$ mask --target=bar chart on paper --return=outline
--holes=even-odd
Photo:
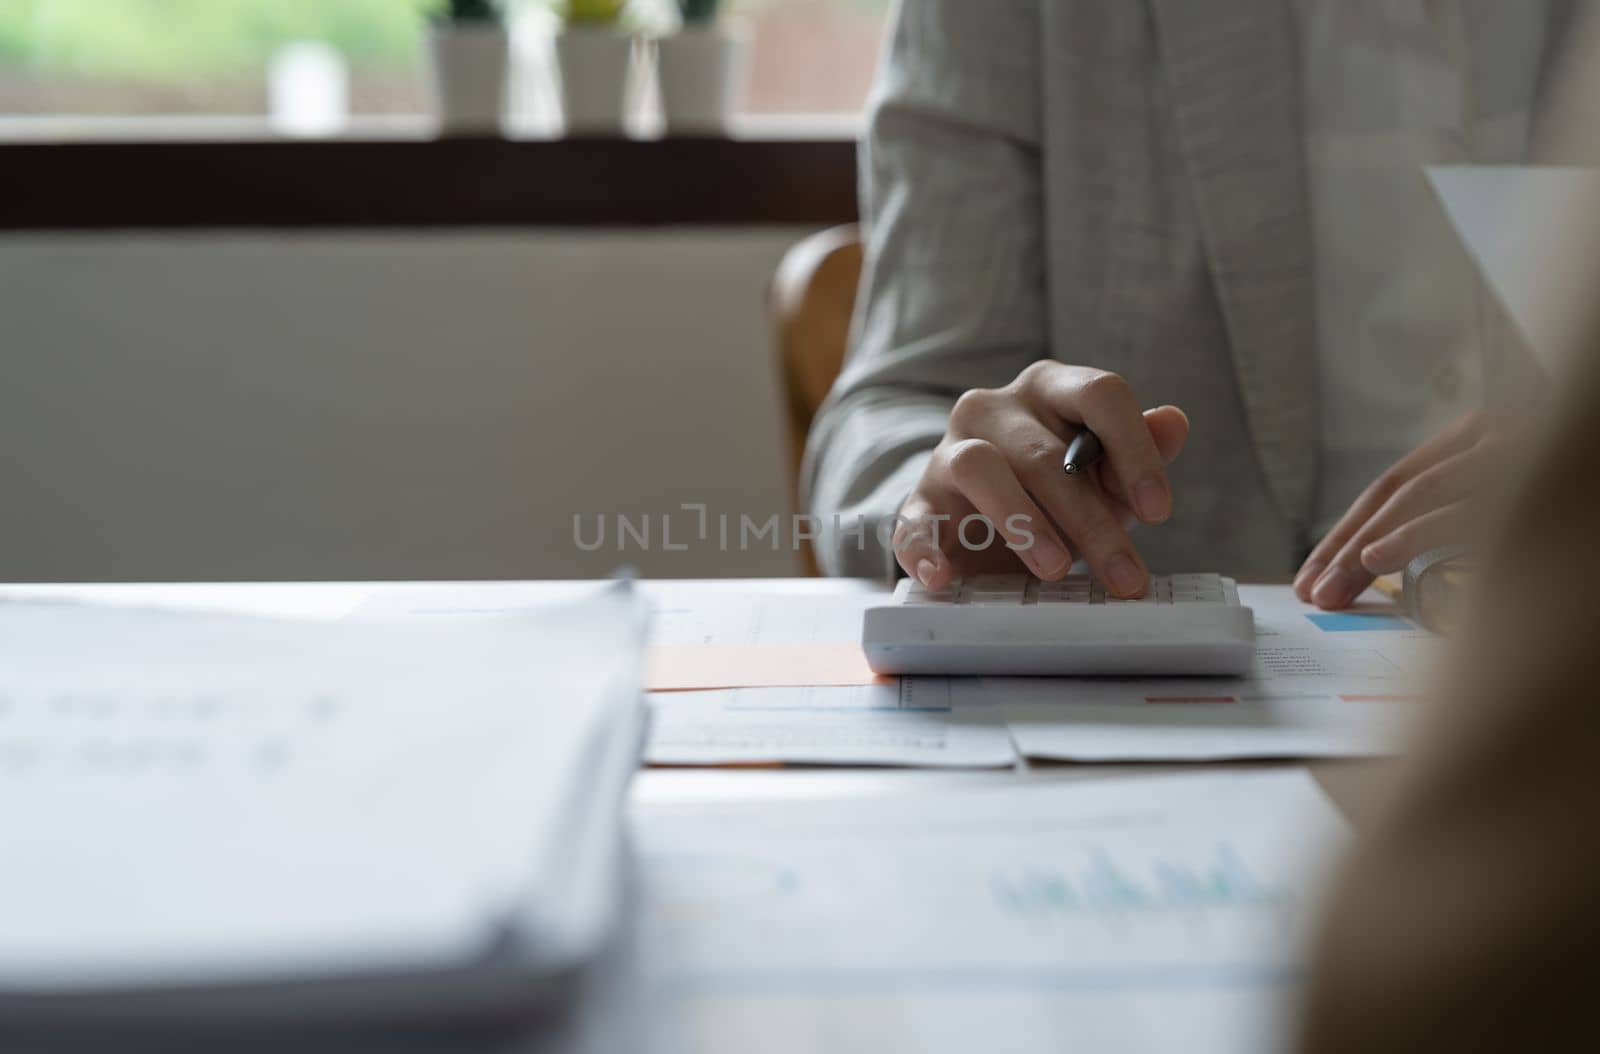
[[[957,992],[996,987],[1037,991],[1225,987],[1288,982],[1296,972],[1289,952],[1302,920],[1303,900],[1283,880],[1254,873],[1265,849],[1164,831],[1162,852],[1148,852],[1127,834],[1031,836],[995,818],[984,832],[932,833],[902,845],[883,831],[894,851],[874,858],[862,851],[859,832],[836,842],[805,834],[805,860],[749,831],[744,852],[649,854],[656,921],[669,927],[716,912],[726,943],[687,928],[675,936],[686,983],[850,992],[861,987]]]
[[[697,815],[650,814],[636,829],[645,875],[647,940],[658,974],[704,1027],[710,1050],[738,1049],[739,1021],[762,1034],[762,1049],[773,1049],[772,1015],[795,1026],[797,1033],[842,1014],[892,1015],[898,1030],[910,1019],[927,1025],[914,1049],[1059,1050],[1098,1022],[1121,1031],[1114,1049],[1270,1050],[1272,1017],[1298,984],[1308,924],[1315,914],[1318,865],[1344,829],[1304,773],[1281,772],[1049,787],[763,810],[735,808]]]
[[[1216,787],[1215,777],[1172,777],[1165,800],[1152,791],[1117,792],[1105,786],[1040,788],[906,802],[853,802],[850,809],[728,810],[709,821],[656,816],[639,833],[656,925],[672,931],[681,920],[717,914],[719,925],[674,935],[679,964],[691,976],[768,978],[831,986],[871,982],[935,987],[979,981],[1047,987],[1141,981],[1152,969],[1188,984],[1232,980],[1218,970],[1287,968],[1305,906],[1301,854],[1290,849],[1341,828],[1317,793],[1274,774]],[[1193,821],[1208,795],[1233,794],[1234,786],[1287,791],[1292,806],[1257,804],[1232,813],[1226,825]],[[1303,833],[1274,822],[1298,804]]]
[[[1141,915],[1284,909],[1292,906],[1293,896],[1286,888],[1262,883],[1232,841],[1218,842],[1210,859],[1196,863],[1166,858],[1151,859],[1145,872],[1129,870],[1122,861],[1103,849],[1092,853],[1090,860],[1073,873],[1057,867],[1023,867],[1011,872],[995,871],[988,886],[996,906],[1005,913],[1035,921],[1098,915],[1125,920]]]

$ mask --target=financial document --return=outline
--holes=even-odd
[[[878,685],[850,687],[754,688],[712,691],[651,693],[653,719],[646,759],[662,764],[709,764],[765,762],[908,765],[935,767],[1003,767],[1015,763],[1016,753],[999,707],[984,705],[956,705],[948,678],[905,678]]]
[[[1197,761],[1268,757],[1374,756],[1395,750],[1413,713],[1434,639],[1377,603],[1346,612],[1321,612],[1298,601],[1287,586],[1241,586],[1241,600],[1256,613],[1257,665],[1249,678],[921,678],[871,683],[840,656],[859,653],[862,612],[883,594],[799,595],[736,592],[656,583],[652,650],[659,689],[650,695],[655,725],[646,757],[659,764],[706,764],[781,762],[989,767],[1011,764],[1016,755],[1066,761]],[[425,618],[503,617],[541,610],[545,593],[522,583],[491,587],[440,587],[382,595],[357,613]]]
[[[1302,770],[1170,776],[842,802],[638,811],[634,826],[644,874],[645,950],[648,967],[671,997],[685,1048],[707,1051],[1121,1051],[1252,1052],[1284,1049],[1284,1017],[1299,985],[1327,862],[1344,840],[1345,826]]]
[[[1001,707],[1019,752],[1033,758],[1081,761],[1154,760],[1193,761],[1267,757],[1329,757],[1385,754],[1397,748],[1415,710],[1438,641],[1384,607],[1325,614],[1299,602],[1287,587],[1242,587],[1240,600],[1256,613],[1257,653],[1254,672],[1248,678],[1117,678],[1061,679],[977,678],[957,682],[953,696],[958,705]]]

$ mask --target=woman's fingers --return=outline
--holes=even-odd
[[[1175,405],[1162,405],[1144,412],[1143,417],[1164,463],[1169,464],[1178,457],[1186,443],[1190,430],[1190,422],[1185,412]]]
[[[1143,417],[1163,461],[1169,465],[1179,456],[1189,435],[1190,425],[1186,414],[1176,406],[1165,405],[1144,411]],[[1127,516],[1121,517],[1125,527],[1130,527],[1141,521],[1122,496],[1132,490],[1117,476],[1115,468],[1109,461],[1103,461],[1100,468],[1104,489],[1113,506],[1121,513],[1126,510]]]
[[[1406,480],[1398,473],[1398,464],[1369,485],[1328,533],[1313,549],[1294,579],[1292,588],[1303,602],[1314,602],[1319,588],[1329,597],[1347,592],[1343,571],[1334,567],[1335,559],[1357,533],[1378,511]]]
[[[1131,386],[1115,373],[1042,361],[1023,373],[1018,380],[1026,399],[1041,416],[1055,415],[1068,429],[1081,426],[1093,430],[1101,441],[1121,497],[1145,523],[1160,523],[1169,517],[1172,510],[1172,495],[1166,472],[1166,462]]]
[[[1365,552],[1370,545],[1402,529],[1408,524],[1443,508],[1456,505],[1465,500],[1473,490],[1478,462],[1475,449],[1468,449],[1445,457],[1397,487],[1377,511],[1350,533],[1342,547],[1310,586],[1310,600],[1322,608],[1341,608],[1347,606],[1369,586],[1377,573],[1366,563]],[[1442,525],[1442,521],[1430,521],[1429,530]],[[1379,555],[1387,555],[1387,549],[1380,546]]]
[[[946,454],[950,477],[966,499],[986,522],[955,526],[957,544],[964,549],[990,549],[997,539],[1014,552],[1038,578],[1055,581],[1068,573],[1073,559],[1069,549],[1018,478],[1007,456],[995,445],[985,440],[971,439],[952,444]]]
[[[960,575],[1022,567],[1043,579],[1057,579],[1067,574],[1073,559],[1069,548],[1014,474],[1004,454],[988,440],[966,439],[940,444],[917,491],[901,510],[894,537],[895,556],[906,572],[931,589],[942,589]]]
[[[1006,432],[1005,450],[1010,472],[1062,530],[1072,546],[1116,597],[1142,596],[1148,584],[1148,574],[1128,536],[1123,515],[1125,508],[1104,490],[1097,470],[1068,478],[1060,468],[1067,444],[1038,421],[1027,417],[1014,422]],[[1058,578],[1068,570],[1063,566],[1059,572],[1040,577]]]
[[[1148,571],[1138,554],[1119,515],[1098,485],[1098,472],[1068,480],[1066,492],[1056,491],[1056,498],[1047,505],[1051,514],[1071,538],[1094,574],[1115,597],[1132,598],[1144,595],[1149,581]]]
[[[1483,438],[1488,426],[1486,415],[1474,413],[1460,419],[1396,463],[1362,493],[1335,526],[1312,551],[1295,577],[1294,588],[1301,600],[1313,603],[1319,586],[1330,599],[1348,592],[1349,583],[1343,581],[1352,563],[1357,567],[1356,579],[1360,577],[1358,559],[1346,561],[1346,567],[1334,568],[1338,556],[1348,548],[1355,537],[1402,488],[1434,466],[1469,450]],[[1333,578],[1328,577],[1337,570],[1339,574]]]
[[[953,565],[941,547],[938,534],[939,520],[932,506],[920,496],[914,496],[901,509],[892,542],[897,561],[907,574],[932,591],[943,590],[956,575]]]
[[[1179,454],[1188,436],[1188,418],[1171,405],[1142,412],[1127,385],[1115,374],[1052,362],[1035,363],[1004,389],[973,389],[956,401],[945,436],[901,512],[893,543],[900,566],[930,588],[941,588],[962,574],[1023,567],[1041,579],[1058,579],[1068,572],[1076,552],[1114,595],[1132,598],[1145,592],[1149,576],[1126,532],[1131,522],[1158,522],[1171,515],[1172,501],[1164,466]],[[1067,437],[1084,426],[1096,431],[1107,456],[1093,471],[1070,479],[1061,471]]]
[[[1467,527],[1469,512],[1465,501],[1430,511],[1400,526],[1367,545],[1361,552],[1362,565],[1373,575],[1389,574],[1401,571],[1415,558],[1434,549],[1459,541]]]

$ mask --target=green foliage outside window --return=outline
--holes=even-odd
[[[439,0],[0,0],[0,66],[44,71],[161,78],[261,66],[286,42],[317,39],[335,46],[355,63],[398,64],[414,62],[426,16],[439,10]]]
[[[283,44],[314,39],[332,45],[358,66],[378,67],[415,65],[427,19],[457,6],[471,10],[491,5],[505,11],[537,6],[567,7],[569,17],[615,19],[625,0],[405,0],[0,0],[0,71],[168,80],[263,67]],[[690,20],[724,9],[752,15],[793,2],[864,13],[882,13],[889,0],[696,0],[676,0]]]
[[[557,9],[568,23],[608,24],[616,22],[621,16],[627,0],[565,0],[557,5]]]

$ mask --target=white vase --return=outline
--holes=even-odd
[[[568,27],[556,36],[556,50],[562,88],[564,121],[568,134],[589,135],[620,135],[625,125],[628,81],[633,59],[634,43],[630,36],[609,28]]]
[[[509,50],[509,35],[500,23],[489,21],[457,22],[438,20],[431,23],[428,36],[433,101],[441,135],[497,135],[501,133],[506,97]]]
[[[659,39],[657,49],[657,66],[663,115],[669,133],[721,133],[726,131],[743,86],[750,34],[739,23],[714,23],[706,26],[687,26],[678,33]]]

